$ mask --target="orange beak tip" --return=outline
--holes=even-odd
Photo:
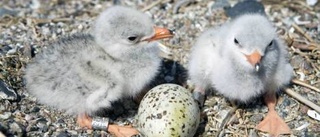
[[[167,28],[154,27],[155,32],[154,36],[148,39],[148,41],[152,41],[162,39],[168,38],[172,38],[173,37],[175,33],[174,30],[166,29]]]
[[[261,59],[261,56],[259,52],[257,51],[255,51],[255,52],[249,55],[245,55],[247,59],[248,62],[257,69],[258,68],[259,70],[259,63]]]

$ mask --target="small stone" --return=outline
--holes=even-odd
[[[259,137],[259,136],[256,131],[256,130],[251,129],[249,133],[249,137]]]
[[[260,122],[263,118],[263,115],[261,114],[256,114],[250,117],[250,119],[251,122],[259,123],[259,120]]]
[[[6,120],[7,119],[11,117],[12,113],[10,112],[3,112],[5,113],[0,113],[0,119]]]
[[[4,7],[0,7],[0,17],[2,17],[6,15],[9,15],[14,16],[18,14],[18,12],[14,10]]]
[[[57,121],[57,123],[63,123],[64,124],[65,123],[63,119],[59,118]]]
[[[48,131],[48,127],[45,122],[39,122],[38,121],[37,126],[42,132],[44,132]]]
[[[8,100],[12,101],[17,100],[17,96],[18,97],[15,91],[10,87],[9,88],[9,84],[8,86],[4,81],[0,79],[0,100]]]
[[[93,130],[89,129],[85,131],[89,134],[92,134],[93,132]]]
[[[32,0],[32,2],[30,6],[30,8],[35,9],[39,9],[41,5],[42,4],[38,1],[40,0]]]
[[[32,108],[31,111],[31,112],[35,112],[36,113],[40,111],[40,108],[36,106]]]
[[[60,132],[57,136],[58,137],[69,137],[70,135],[65,131]]]
[[[264,7],[262,3],[260,2],[259,2],[252,0],[253,1],[249,0],[245,0],[247,1],[238,2],[234,7],[226,9],[226,11],[227,15],[231,17],[231,18],[235,18],[241,15],[248,13],[257,13],[261,14],[266,15]]]
[[[72,135],[77,135],[79,133],[77,131],[73,130],[68,130],[68,134],[69,133]]]
[[[16,123],[18,122],[12,122],[14,123],[10,123],[9,127],[12,132],[17,134],[18,136],[22,136],[26,133],[25,130],[25,129],[22,124]]]
[[[317,4],[318,0],[306,0],[306,2],[309,6],[313,6]]]
[[[28,125],[26,129],[27,132],[38,131],[39,128],[37,126],[33,125]]]

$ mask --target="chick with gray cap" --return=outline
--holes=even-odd
[[[130,136],[138,133],[136,129],[129,127],[125,127],[109,124],[107,118],[90,118],[101,108],[112,107],[110,103],[124,97],[135,96],[156,76],[161,60],[158,54],[159,50],[154,40],[169,38],[173,37],[173,31],[164,28],[154,27],[152,21],[145,14],[130,8],[115,6],[107,9],[98,17],[94,27],[94,34],[77,34],[60,39],[49,46],[36,56],[31,63],[27,65],[24,77],[26,81],[26,89],[33,95],[38,98],[39,102],[66,111],[70,114],[77,115],[77,121],[81,127],[97,129],[103,129],[118,136]]]
[[[210,29],[202,34],[198,39],[191,51],[190,60],[188,68],[191,81],[196,85],[194,93],[196,99],[203,104],[206,89],[213,87],[219,93],[231,100],[236,100],[244,103],[249,102],[258,97],[263,95],[265,102],[268,107],[269,111],[265,118],[257,127],[258,130],[269,132],[273,135],[285,134],[290,133],[290,129],[284,121],[280,118],[275,110],[276,98],[276,92],[289,83],[293,75],[293,69],[286,59],[287,53],[284,42],[278,38],[276,31],[271,22],[264,16],[260,14],[244,14],[219,27]]]

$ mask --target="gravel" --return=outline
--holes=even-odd
[[[25,90],[22,77],[26,64],[39,52],[55,40],[66,35],[71,35],[78,32],[89,32],[95,17],[102,11],[113,4],[112,1],[90,0],[76,0],[72,1],[54,0],[0,0],[0,86],[4,86],[11,92],[0,91],[0,135],[13,136],[57,136],[61,137],[70,136],[112,136],[105,131],[87,130],[77,126],[75,117],[58,110],[37,103],[36,99]],[[221,3],[211,0],[196,0],[177,9],[177,13],[172,12],[178,0],[164,0],[158,4],[149,8],[155,1],[151,0],[140,0],[136,1],[124,0],[112,0],[115,2],[142,10],[154,20],[155,24],[176,30],[176,35],[173,39],[160,41],[161,43],[168,46],[171,53],[163,63],[161,72],[152,86],[166,82],[182,84],[191,89],[192,85],[184,84],[187,77],[185,69],[188,59],[190,49],[200,33],[210,27],[219,25],[229,20],[222,8],[229,6],[222,0],[216,0]],[[292,1],[262,0],[267,15],[277,28],[280,36],[287,41],[290,54],[289,58],[295,70],[295,77],[319,89],[320,85],[320,47],[320,2],[313,6],[308,6],[305,0],[298,0]],[[267,112],[267,108],[260,99],[249,104],[234,108],[230,102],[213,91],[208,97],[202,111],[205,115],[202,119],[196,136],[266,136],[267,134],[257,131],[255,127]],[[283,117],[292,130],[292,135],[283,136],[320,136],[320,121],[311,118],[306,114],[310,108],[284,93],[280,93],[277,108],[278,113]],[[138,99],[124,99],[116,105],[118,109],[109,109],[101,114],[112,118],[113,122],[124,125],[131,123],[137,110]],[[293,84],[288,87],[320,106],[320,93],[300,85]],[[229,5],[234,5],[238,0],[227,0]]]

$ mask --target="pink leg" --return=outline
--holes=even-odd
[[[107,131],[112,134],[116,135],[118,137],[131,137],[131,136],[139,134],[139,132],[134,128],[130,126],[125,126],[111,125],[112,124],[108,125]],[[77,123],[78,123],[80,127],[85,128],[93,129],[92,128],[91,124],[92,120],[93,119],[86,114],[80,114],[82,115],[78,115],[77,119]]]
[[[288,126],[284,121],[277,113],[275,110],[275,106],[277,101],[276,96],[276,95],[274,92],[270,94],[267,94],[264,96],[264,100],[269,110],[263,121],[262,121],[258,124],[256,128],[261,131],[267,132],[274,136],[278,136],[281,134],[290,134],[291,132],[290,128]]]

